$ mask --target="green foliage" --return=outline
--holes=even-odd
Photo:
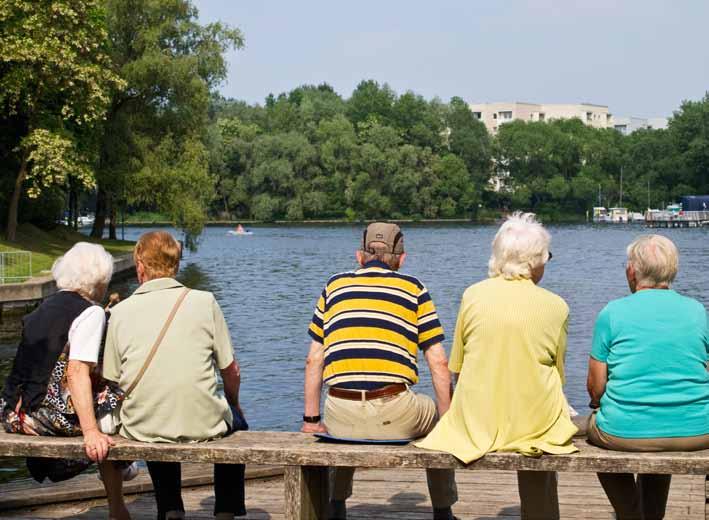
[[[265,220],[325,218],[363,219],[380,218],[487,218],[489,208],[506,211],[517,209],[536,211],[556,220],[584,214],[595,205],[615,206],[621,202],[637,211],[683,195],[708,190],[704,159],[708,141],[709,99],[684,103],[671,122],[670,130],[641,130],[627,137],[612,129],[593,129],[578,119],[537,122],[514,121],[501,126],[496,136],[491,136],[462,99],[455,97],[447,104],[436,99],[428,101],[410,91],[398,96],[387,85],[368,80],[360,83],[349,99],[343,100],[327,85],[299,87],[290,92],[268,97],[264,107],[220,99],[213,99],[211,133],[215,136],[210,165],[218,178],[215,211],[238,217]]]
[[[171,221],[191,235],[197,235],[201,232],[205,209],[214,197],[213,179],[209,174],[207,165],[208,161],[206,148],[198,138],[179,143],[170,136],[166,136],[145,158],[140,169],[132,177],[132,184],[128,204],[141,207],[152,206],[159,208]]]
[[[201,230],[213,192],[215,179],[219,182],[220,165],[211,152],[218,152],[221,145],[209,141],[216,135],[207,134],[210,92],[226,75],[225,50],[244,46],[241,32],[218,23],[203,25],[198,23],[196,9],[190,0],[106,0],[107,26],[110,36],[109,52],[113,70],[126,81],[127,89],[112,91],[111,106],[100,139],[100,159],[97,171],[98,185],[112,205],[139,204],[141,209],[157,211],[170,216],[176,224],[194,235]],[[149,191],[168,181],[173,183],[153,193]],[[226,138],[231,140],[235,130],[229,130]],[[204,148],[205,144],[211,148],[209,158]],[[97,218],[96,227],[100,226],[103,220]],[[93,234],[100,235],[101,230],[95,228]],[[218,161],[235,160],[239,158],[220,159]]]
[[[109,68],[109,58],[106,52],[107,35],[102,4],[96,0],[0,0],[0,63],[4,72],[0,77],[0,105],[6,108],[8,115],[24,114],[29,120],[32,130],[50,119],[78,125],[94,123],[102,118],[110,101],[109,89],[122,87],[123,83]]]
[[[21,146],[25,151],[29,168],[27,176],[28,189],[27,194],[30,199],[37,199],[43,191],[55,185],[64,185],[70,173],[84,188],[91,188],[95,185],[93,172],[83,158],[77,151],[75,142],[68,135],[64,135],[44,129],[36,129],[23,140]]]
[[[331,218],[357,219],[409,217],[417,215],[431,217],[474,216],[484,186],[490,175],[490,143],[484,126],[473,118],[467,106],[451,107],[436,99],[429,101],[410,91],[398,97],[388,86],[372,81],[362,81],[349,99],[344,100],[327,85],[299,87],[288,93],[268,97],[264,107],[246,105],[242,102],[213,99],[210,132],[210,169],[217,177],[217,196],[212,208],[216,213],[261,220]],[[448,123],[456,118],[455,137],[456,153],[449,141]],[[466,160],[477,170],[469,172]],[[469,120],[460,115],[466,110]]]
[[[704,193],[709,192],[709,93],[707,93],[701,101],[685,101],[671,119],[669,131],[679,155],[678,159],[681,164],[677,166],[682,169],[682,180],[692,186],[696,186]]]
[[[125,84],[111,69],[107,49],[108,37],[105,25],[103,3],[96,0],[0,0],[0,119],[14,121],[12,156],[5,159],[20,166],[8,206],[7,235],[14,240],[20,197],[25,192],[31,197],[38,197],[43,189],[63,185],[69,175],[74,175],[83,186],[93,185],[93,177],[87,156],[81,157],[77,150],[78,143],[95,124],[102,120],[110,103],[110,91],[121,91]]]

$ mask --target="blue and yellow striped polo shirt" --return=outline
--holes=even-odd
[[[417,278],[393,271],[384,263],[373,260],[357,271],[339,274],[330,278],[317,303],[309,329],[310,336],[325,347],[324,381],[327,385],[353,389],[370,390],[394,383],[414,384],[418,382],[418,351],[440,342],[445,338],[433,301],[426,288]]]

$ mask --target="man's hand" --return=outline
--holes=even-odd
[[[327,429],[325,427],[322,422],[314,423],[303,422],[303,424],[301,428],[301,432],[306,433],[327,433]]]
[[[101,462],[106,459],[110,448],[116,443],[108,436],[102,433],[97,429],[95,429],[84,432],[84,442],[86,453],[89,459],[95,462]]]

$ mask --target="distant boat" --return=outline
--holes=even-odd
[[[644,216],[639,213],[630,213],[626,207],[615,207],[607,209],[604,207],[593,207],[593,223],[623,224],[644,221]]]
[[[609,209],[610,215],[610,219],[611,223],[629,223],[629,213],[627,208],[623,207],[615,207]]]
[[[593,208],[593,214],[592,218],[594,223],[608,223],[611,221],[607,209],[604,207],[599,206]]]

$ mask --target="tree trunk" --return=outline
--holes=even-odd
[[[74,215],[74,221],[73,225],[75,230],[78,231],[79,227],[80,210],[79,209],[79,193],[75,184],[73,189],[74,195],[74,207],[73,211]]]
[[[8,211],[6,234],[7,240],[12,242],[16,240],[16,236],[18,221],[18,217],[19,203],[22,191],[22,186],[27,174],[28,160],[26,152],[23,152],[19,171],[16,180]]]
[[[71,179],[69,181],[68,204],[68,208],[67,227],[74,228],[74,191],[73,191]]]
[[[109,240],[117,240],[116,229],[116,211],[114,202],[113,197],[109,197],[109,201],[108,205],[109,209],[108,213],[110,217],[109,226]]]
[[[94,238],[102,239],[105,226],[106,214],[106,192],[99,186],[96,199],[95,218],[90,236]]]
[[[78,230],[78,220],[79,216],[78,203],[78,195],[77,191],[76,182],[73,177],[69,177],[69,214],[67,222],[68,226],[75,230]]]

